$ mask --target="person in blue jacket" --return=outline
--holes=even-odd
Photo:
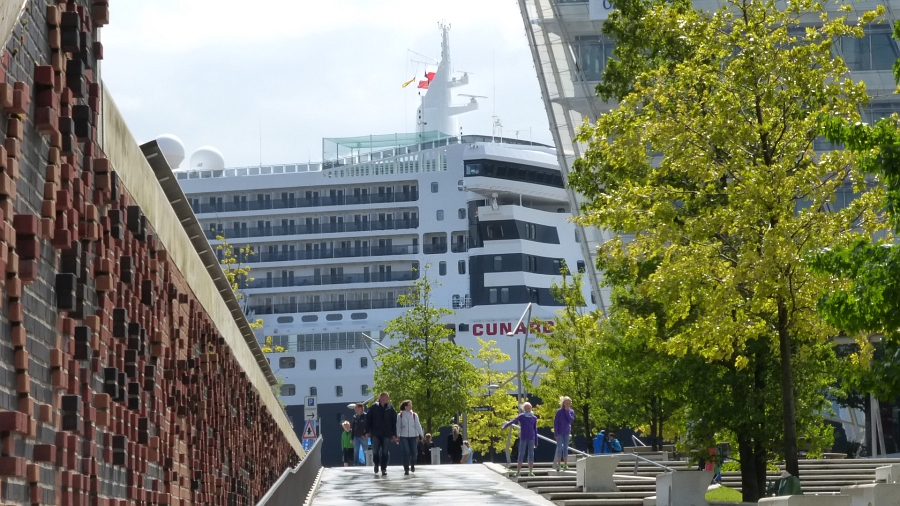
[[[615,434],[611,432],[607,435],[602,429],[593,441],[594,445],[594,454],[603,454],[622,453],[622,448],[620,442],[615,438]]]

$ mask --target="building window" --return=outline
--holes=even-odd
[[[584,261],[582,260],[578,260],[577,263],[577,269],[579,273],[584,273],[586,270],[586,265]]]
[[[281,396],[292,396],[296,395],[296,386],[293,384],[285,384],[281,386],[280,393]]]
[[[536,240],[536,226],[531,223],[525,223],[525,235],[527,240]]]
[[[439,275],[444,276],[447,274],[447,265],[445,261],[441,261],[440,263],[439,261]]]
[[[336,397],[342,397],[343,395],[343,390],[342,386],[337,386],[336,385],[335,390]]]
[[[466,219],[466,210],[465,208],[461,208],[459,209],[458,210],[458,218],[463,220]]]
[[[496,288],[491,288],[489,291],[489,303],[492,304],[496,304],[498,299],[498,289]]]
[[[604,38],[593,36],[578,36],[573,48],[576,60],[584,74],[585,81],[599,81],[606,67],[607,62],[612,55],[614,48],[614,44],[610,41]]]
[[[434,193],[438,193],[439,189],[439,185],[438,182],[432,182],[431,185],[431,192]]]
[[[364,369],[368,367],[368,358],[366,357],[361,357],[360,360],[360,368]]]
[[[342,369],[342,359],[340,358],[335,358],[335,369]]]
[[[501,288],[500,293],[500,302],[503,303],[508,303],[509,301],[509,288]]]
[[[562,264],[561,263],[559,259],[554,259],[553,262],[553,272],[559,274],[557,273],[561,273]]]
[[[367,396],[369,392],[369,386],[365,384],[361,385],[361,395],[363,396]]]
[[[317,387],[310,387],[309,392],[310,392],[310,396],[315,397],[317,396]]]
[[[498,255],[493,257],[493,267],[495,272],[501,272],[502,270],[502,256]]]
[[[444,211],[442,210],[437,210],[436,213],[436,217],[437,221],[443,221],[444,217]]]
[[[891,37],[891,27],[887,25],[872,25],[866,28],[866,34],[862,37],[845,36],[836,41],[833,47],[836,54],[842,56],[849,70],[854,71],[889,70],[893,68],[893,64],[900,56],[896,44]]]
[[[309,362],[309,370],[314,371],[312,370],[316,370],[316,365],[317,367],[316,360],[314,359],[310,359]]]
[[[466,262],[465,260],[462,260],[458,261],[458,270],[459,274],[464,275],[466,272]]]
[[[296,361],[294,357],[280,357],[279,360],[279,368],[284,369],[290,369],[296,367]]]

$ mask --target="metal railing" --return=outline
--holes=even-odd
[[[235,249],[235,255],[239,263],[257,263],[342,258],[403,255],[419,254],[419,245],[404,245],[376,246],[337,248],[322,248],[311,250],[274,251],[268,252],[264,251],[247,254],[242,250]]]
[[[638,475],[639,465],[641,461],[643,461],[654,466],[661,468],[669,472],[674,472],[675,470],[669,467],[641,456],[636,453],[618,453],[615,455],[626,455],[635,457],[634,475]],[[513,428],[519,429],[518,425],[513,424],[509,426],[507,444],[505,452],[507,457],[507,463],[510,464],[510,453],[512,433]],[[591,456],[590,454],[576,449],[570,446],[567,446],[569,453],[572,453],[586,457]],[[548,437],[538,434],[538,438],[552,443],[555,445],[556,441]]]
[[[373,193],[364,195],[357,195],[353,194],[347,195],[323,196],[306,198],[298,197],[283,199],[255,200],[244,200],[228,202],[218,202],[200,203],[194,202],[191,206],[196,214],[227,212],[289,209],[302,208],[332,206],[412,202],[419,200],[418,191],[412,192]]]
[[[337,223],[302,224],[255,227],[225,229],[223,228],[205,230],[206,239],[216,240],[218,236],[222,236],[229,240],[237,238],[248,238],[293,235],[304,235],[328,233],[395,230],[415,228],[419,227],[419,219],[402,219]]]
[[[376,283],[406,281],[412,281],[418,279],[420,275],[419,270],[401,271],[366,273],[323,274],[308,276],[283,276],[275,277],[257,278],[247,283],[244,288],[251,289],[296,287],[366,283]]]
[[[292,506],[303,502],[313,490],[318,474],[322,467],[321,462],[321,449],[323,440],[320,436],[296,467],[286,469],[265,495],[257,502],[255,506]]]

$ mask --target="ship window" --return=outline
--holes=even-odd
[[[359,312],[357,313],[352,313],[350,317],[352,321],[353,320],[363,320],[367,319],[367,313],[363,313]]]
[[[561,273],[561,266],[562,268],[561,261],[558,259],[554,259],[553,262],[553,272],[556,273]]]
[[[369,391],[369,386],[365,384],[361,385],[361,395],[365,396],[368,395]]]
[[[330,314],[326,315],[326,320],[329,321],[338,321],[342,320],[343,316],[344,315],[340,314],[334,313],[336,314]]]
[[[509,301],[509,288],[501,288],[500,291],[500,302],[503,303],[508,303]]]
[[[461,323],[460,325],[459,323],[458,330],[461,332],[467,332],[470,330],[469,325],[470,324]]]
[[[277,323],[282,324],[292,323],[294,321],[293,317],[289,316],[284,316],[286,317],[278,317],[277,319]]]
[[[309,370],[312,370],[310,371],[316,370],[317,364],[315,359],[310,359],[309,362]]]
[[[466,210],[465,208],[461,208],[459,209],[458,210],[458,218],[461,219],[466,219]]]
[[[459,274],[464,275],[466,272],[466,262],[465,260],[462,260],[458,261],[458,270]]]
[[[342,386],[336,386],[335,389],[335,393],[336,397],[342,397],[343,395],[343,390]]]
[[[491,288],[489,291],[489,303],[492,304],[496,304],[497,302],[498,296],[498,292],[497,288]]]
[[[279,360],[279,368],[284,369],[296,368],[296,361],[294,357],[280,357]]]
[[[443,221],[444,217],[444,211],[442,210],[437,210],[436,213],[436,217],[437,221]]]
[[[498,255],[493,257],[493,267],[495,272],[501,272],[503,267],[502,266],[502,256]]]
[[[576,243],[580,243],[580,237],[578,233],[578,231],[576,228],[575,233],[575,241]]]
[[[447,274],[447,265],[445,261],[441,261],[440,263],[439,261],[439,275],[444,276]]]
[[[310,396],[314,397],[317,396],[317,387],[310,387],[309,392],[310,392]]]
[[[364,369],[368,367],[368,358],[366,357],[360,357],[360,368]]]
[[[578,260],[577,263],[577,269],[579,273],[584,273],[586,269],[586,266],[584,261],[582,260]]]
[[[504,237],[503,229],[502,225],[496,224],[488,225],[486,229],[488,239],[500,239]]]
[[[301,317],[301,321],[305,323],[314,322],[318,321],[318,316],[316,315],[305,315]]]
[[[285,384],[281,386],[280,393],[281,396],[292,396],[296,395],[296,386],[293,384]]]
[[[431,192],[434,193],[438,193],[439,189],[439,183],[437,182],[432,182],[431,185]]]
[[[335,369],[342,369],[342,359],[340,358],[335,358]]]

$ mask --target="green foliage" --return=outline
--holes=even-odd
[[[388,391],[395,401],[410,399],[424,424],[426,433],[447,424],[455,414],[466,410],[470,392],[477,388],[479,379],[474,365],[470,363],[471,351],[449,340],[453,332],[444,326],[441,318],[454,313],[448,309],[435,307],[431,299],[432,282],[426,275],[413,283],[409,293],[398,297],[398,303],[408,308],[405,313],[389,322],[385,330],[395,344],[387,349],[379,349],[377,353],[375,376],[375,392]]]
[[[598,346],[598,314],[587,311],[582,292],[583,275],[571,276],[563,269],[561,282],[551,285],[551,293],[556,300],[565,304],[554,319],[554,325],[550,333],[538,333],[538,337],[542,342],[538,348],[540,352],[528,355],[529,359],[540,365],[544,370],[540,377],[540,383],[529,389],[546,402],[536,408],[540,426],[552,426],[558,404],[552,402],[562,396],[569,396],[572,400],[572,408],[575,412],[575,421],[572,434],[579,433],[590,438],[595,427],[608,421],[607,403],[602,400],[610,393],[604,382],[605,364],[599,363]]]
[[[215,249],[223,253],[220,262],[224,274],[238,300],[243,298],[243,290],[254,278],[250,277],[250,266],[242,263],[240,258],[248,258],[256,253],[248,243],[236,253],[234,247],[229,243],[225,237],[221,235],[217,235],[216,240],[221,242],[217,245]],[[263,319],[259,319],[249,322],[252,329],[261,329],[263,326]]]
[[[706,501],[731,502],[736,502],[734,503],[742,502],[743,498],[742,494],[736,490],[723,486],[718,488],[708,491],[705,497]]]
[[[816,300],[840,283],[833,277],[815,276],[804,261],[811,253],[871,236],[883,226],[877,213],[882,194],[877,187],[867,192],[866,176],[850,152],[815,153],[812,147],[824,118],[839,117],[858,122],[858,107],[867,100],[864,86],[846,79],[847,67],[830,53],[834,38],[858,33],[842,16],[834,15],[798,34],[789,30],[824,9],[823,1],[808,0],[776,5],[775,1],[733,0],[714,13],[661,2],[634,3],[639,14],[618,23],[642,37],[616,40],[618,53],[642,60],[616,76],[609,94],[622,90],[620,106],[584,127],[577,139],[589,146],[577,163],[568,183],[590,200],[583,207],[582,223],[609,230],[617,235],[598,249],[602,270],[632,273],[635,293],[659,305],[660,310],[644,316],[649,329],[661,323],[665,332],[656,349],[677,357],[700,357],[707,365],[693,368],[687,417],[696,421],[690,437],[700,443],[722,429],[732,430],[747,442],[743,449],[758,467],[767,453],[777,451],[787,460],[788,470],[798,475],[796,432],[821,445],[826,439],[820,414],[826,389],[834,380],[834,355],[829,339],[836,331],[815,313]],[[844,209],[827,212],[836,191],[848,180],[861,195]],[[862,25],[876,18],[876,12],[860,16]]]
[[[467,427],[468,439],[473,450],[478,451],[487,456],[492,447],[496,453],[502,448],[506,438],[506,430],[501,429],[501,422],[514,418],[518,412],[516,397],[508,393],[509,386],[515,377],[515,373],[496,371],[495,366],[509,361],[511,357],[496,347],[497,342],[493,340],[487,341],[478,338],[480,349],[476,357],[482,365],[477,372],[479,387],[474,390],[469,400],[469,406],[489,406],[491,411],[475,411],[469,410]],[[493,390],[487,386],[497,386]]]
[[[878,241],[860,239],[849,245],[841,245],[823,252],[811,261],[813,268],[824,275],[837,276],[846,281],[844,285],[820,299],[818,309],[827,321],[857,339],[859,350],[846,377],[845,386],[850,389],[873,394],[883,400],[894,399],[900,392],[900,245],[894,243],[892,235]],[[900,231],[900,122],[896,114],[870,125],[837,116],[824,118],[823,131],[830,141],[844,144],[847,150],[855,154],[862,169],[879,177],[884,184],[886,216],[895,233]],[[872,334],[882,334],[883,341],[873,349],[866,338]],[[900,80],[900,60],[894,67],[895,79]],[[900,25],[895,25],[894,38],[900,37]]]

